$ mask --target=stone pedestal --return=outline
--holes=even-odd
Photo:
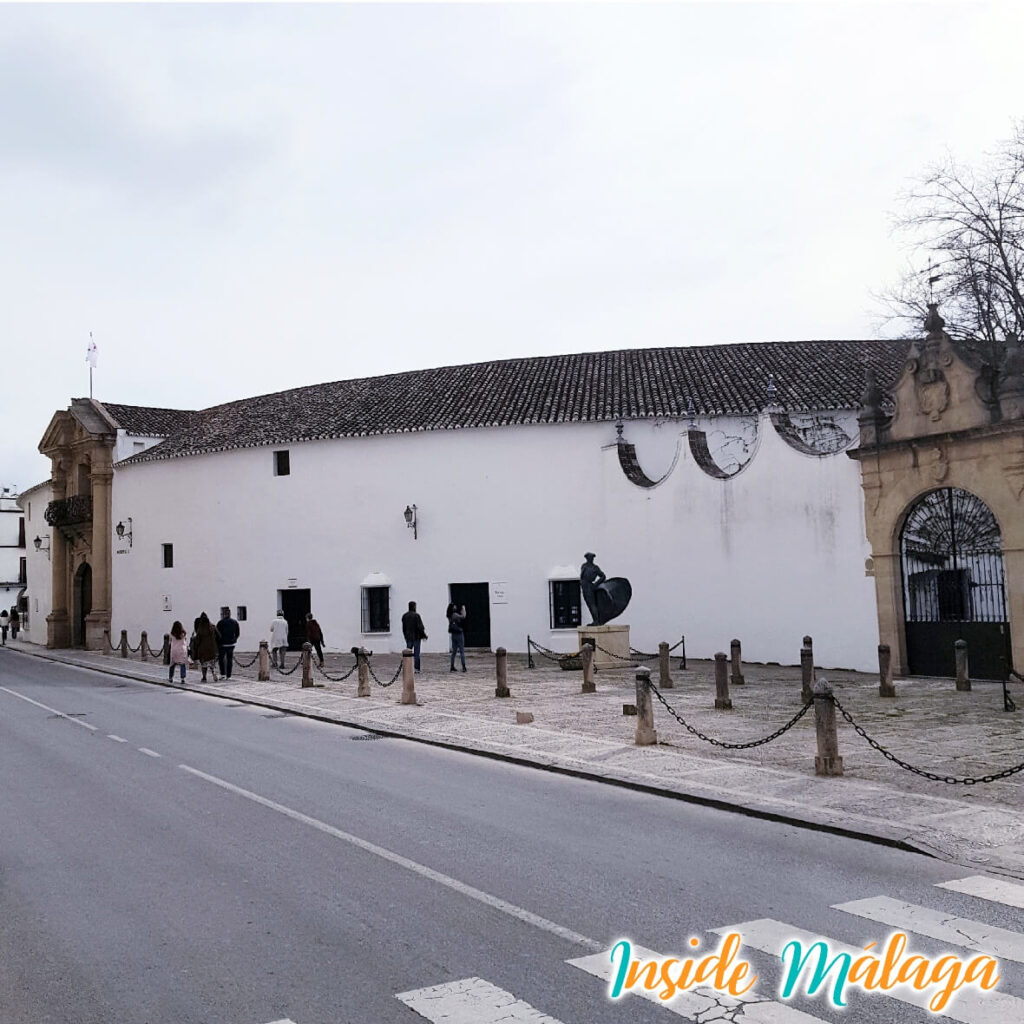
[[[595,645],[593,664],[595,669],[610,668],[627,668],[631,663],[629,629],[629,625],[608,624],[599,626],[578,626],[578,649],[582,649],[583,641],[591,638]]]

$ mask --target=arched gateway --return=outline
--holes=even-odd
[[[912,674],[947,676],[955,673],[955,642],[961,638],[968,643],[970,675],[978,678],[1005,679],[1009,663],[1010,641],[1001,532],[994,514],[982,500],[967,490],[946,486],[927,493],[911,506],[900,535],[900,549],[908,672]]]

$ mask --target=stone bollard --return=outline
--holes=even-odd
[[[258,681],[269,681],[270,677],[270,669],[269,646],[267,639],[259,641],[258,660]]]
[[[733,709],[729,693],[727,655],[723,652],[717,652],[715,656],[715,677],[716,689],[715,708],[721,710]]]
[[[674,685],[670,675],[669,654],[669,645],[666,641],[659,643],[659,685],[661,689],[673,688]]]
[[[507,650],[503,647],[498,647],[495,652],[496,656],[496,679],[497,683],[495,692],[495,696],[499,698],[506,698],[510,697],[510,691],[507,684]]]
[[[896,697],[896,690],[893,682],[890,645],[885,644],[878,644],[879,675],[879,696],[892,698]]]
[[[357,663],[358,667],[357,671],[358,677],[357,697],[369,697],[371,694],[369,674],[368,651],[364,648],[360,647],[356,652]]]
[[[657,735],[654,727],[652,697],[650,685],[650,670],[645,667],[641,667],[636,670],[635,682],[636,690],[637,724],[635,734],[635,745],[652,745],[657,743]]]
[[[120,651],[121,658],[128,658],[128,643],[127,630],[121,630]]]
[[[141,642],[140,646],[141,660],[144,662],[148,661],[148,636],[147,631],[143,630],[141,633]]]
[[[303,643],[301,654],[301,688],[308,688],[313,687],[311,654],[312,646],[308,641]]]
[[[400,703],[404,705],[417,704],[417,699],[414,687],[414,676],[413,653],[411,649],[405,648],[402,652],[402,694]]]
[[[968,646],[966,640],[958,639],[955,644],[956,681],[955,686],[957,691],[968,692],[972,689],[968,671]]]
[[[843,761],[839,755],[835,708],[832,698],[833,691],[827,680],[823,677],[816,682],[814,687],[816,732],[818,753],[815,759],[815,774],[826,776],[841,776],[843,772]]]
[[[813,650],[810,637],[805,635],[800,654],[801,676],[801,701],[805,704],[813,698],[814,679]]]
[[[170,634],[165,633],[164,636],[162,652],[163,654],[163,664],[166,666],[170,665]]]
[[[731,677],[730,681],[732,685],[744,685],[745,681],[742,673],[741,654],[741,644],[739,639],[733,639],[730,644],[731,660]]]
[[[594,641],[586,639],[581,646],[581,659],[583,674],[582,693],[596,693],[596,685],[594,679],[594,667],[593,662],[595,651]]]

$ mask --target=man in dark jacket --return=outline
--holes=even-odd
[[[221,608],[221,617],[216,626],[216,634],[218,646],[218,659],[222,679],[231,679],[234,649],[240,634],[240,630],[238,622],[230,616],[230,608],[225,606]]]
[[[306,639],[312,646],[315,650],[319,661],[319,665],[322,669],[324,663],[322,647],[324,639],[321,627],[313,616],[312,612],[306,613]]]
[[[401,624],[406,647],[413,651],[415,672],[419,672],[421,665],[420,661],[421,641],[428,638],[421,618],[416,609],[416,601],[410,601],[407,612],[402,616]]]

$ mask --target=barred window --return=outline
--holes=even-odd
[[[578,627],[581,623],[581,593],[579,579],[571,580],[549,580],[549,600],[551,629],[566,629]]]
[[[366,633],[385,633],[390,631],[389,595],[391,590],[389,586],[361,587],[361,632]]]

